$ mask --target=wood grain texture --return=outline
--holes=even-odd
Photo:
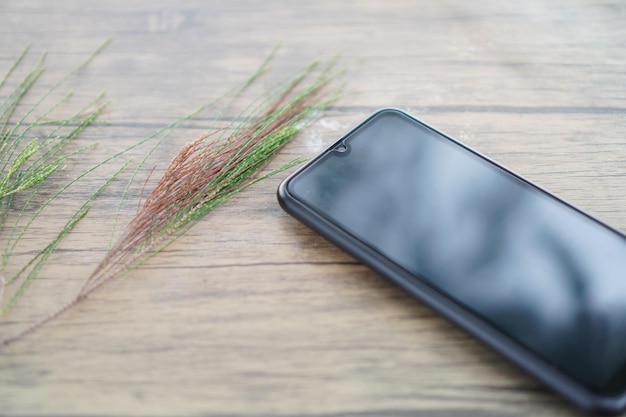
[[[0,4],[0,70],[6,69],[27,43],[37,52],[48,51],[46,74],[31,99],[79,63],[110,35],[115,41],[87,69],[67,84],[75,91],[69,110],[105,90],[111,101],[104,123],[86,131],[81,143],[99,142],[97,149],[69,162],[57,182],[124,148],[215,97],[249,76],[276,43],[282,45],[269,80],[279,80],[312,60],[340,54],[349,65],[347,88],[358,93],[345,98],[285,148],[272,166],[298,155],[311,156],[373,111],[384,106],[401,107],[623,230],[626,226],[626,10],[622,2],[582,0],[479,1],[291,2],[283,1],[247,2],[115,0],[104,2],[4,0]],[[532,416],[573,416],[578,412],[506,362],[282,212],[274,196],[283,174],[257,184],[215,211],[172,246],[139,269],[103,288],[79,307],[33,336],[0,350],[0,416]],[[5,336],[49,312],[69,298],[105,253],[112,216],[122,185],[114,185],[52,259],[22,304],[0,322],[0,336]],[[44,243],[49,232],[63,223],[68,213],[113,167],[88,178],[54,206],[16,253],[15,264]],[[209,114],[179,129],[155,154],[152,163],[162,170],[179,147],[207,129]],[[122,214],[126,220],[133,214],[132,204]]]

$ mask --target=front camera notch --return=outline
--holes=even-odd
[[[348,147],[343,141],[336,146],[334,150],[337,152],[341,153],[345,153],[348,149]]]

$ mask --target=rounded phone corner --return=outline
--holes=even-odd
[[[288,183],[291,177],[282,180],[277,189],[276,194],[277,199],[282,209],[287,211],[288,201],[291,197],[288,190]]]

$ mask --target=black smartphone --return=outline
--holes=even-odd
[[[620,232],[434,128],[397,109],[382,109],[368,118],[284,181],[278,189],[278,201],[286,211],[385,277],[391,280],[584,409],[618,414],[626,405],[626,236]]]

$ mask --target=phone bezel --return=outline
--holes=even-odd
[[[403,111],[395,108],[384,108],[375,112],[305,164],[281,183],[277,193],[279,203],[285,211],[341,248],[372,269],[401,287],[418,299],[429,306],[556,391],[584,410],[614,414],[623,411],[626,407],[626,392],[613,396],[603,396],[590,390],[546,361],[436,289],[424,282],[422,278],[403,269],[345,231],[312,208],[305,205],[289,192],[289,184],[309,167],[376,117],[391,112],[403,116],[445,138],[543,193],[622,236],[623,233],[568,202],[535,184],[457,140]]]

